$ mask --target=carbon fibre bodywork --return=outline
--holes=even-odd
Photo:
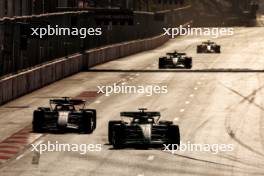
[[[92,133],[96,126],[96,110],[92,109],[84,109],[85,101],[79,100],[74,100],[67,98],[50,100],[51,107],[47,108],[41,107],[34,111],[32,124],[33,126],[33,132],[59,131],[64,131],[68,129],[76,130],[81,133]],[[77,106],[83,104],[83,108],[78,109]],[[53,104],[56,107],[52,107]]]
[[[186,53],[180,53],[176,51],[175,52],[169,53],[167,53],[165,57],[163,57],[159,58],[159,67],[160,69],[169,68],[182,68],[191,69],[192,67],[192,58],[187,56]]]
[[[197,46],[197,53],[221,53],[221,46],[216,44],[215,42],[207,41],[208,42],[203,42],[202,44]]]
[[[109,139],[109,143],[113,145],[115,149],[116,148],[122,148],[128,146],[142,145],[147,147],[152,146],[162,146],[163,144],[178,143],[180,142],[180,138],[179,127],[175,125],[170,121],[159,121],[160,116],[160,112],[145,112],[143,109],[139,112],[121,112],[121,116],[132,118],[130,122],[125,122],[124,120],[118,121],[110,121],[108,129],[109,131],[108,137]]]

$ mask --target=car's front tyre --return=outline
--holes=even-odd
[[[185,62],[185,66],[187,69],[191,69],[192,67],[192,58],[186,58]]]
[[[120,149],[124,148],[125,142],[125,131],[123,126],[121,125],[116,125],[113,127],[112,138],[112,144],[114,149]]]
[[[109,121],[108,126],[108,140],[109,144],[112,144],[113,134],[113,128],[116,124],[120,124],[123,122],[121,121]]]
[[[94,130],[94,117],[92,112],[84,112],[80,120],[79,125],[79,133],[84,134],[91,134]]]
[[[33,116],[32,129],[34,133],[40,133],[44,131],[45,116],[45,112],[40,110],[36,110],[33,112]]]
[[[168,126],[168,144],[172,144],[170,146],[174,148],[169,148],[171,149],[177,149],[177,147],[181,146],[180,145],[180,133],[179,126],[177,125],[172,125]],[[176,148],[175,147],[176,146],[177,146]]]

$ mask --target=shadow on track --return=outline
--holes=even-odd
[[[151,70],[133,69],[128,70],[122,69],[90,69],[86,71],[89,72],[100,72],[121,73],[119,72],[128,73],[132,73],[136,72],[143,73],[171,73],[175,72],[184,73],[264,73],[264,70],[260,69],[249,69],[245,68],[239,69],[227,69],[221,68],[217,69],[211,68],[213,69],[193,69],[189,70],[185,69],[159,69]]]

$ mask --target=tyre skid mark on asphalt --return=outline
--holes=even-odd
[[[228,135],[235,141],[243,147],[256,154],[259,155],[259,153],[260,153],[260,156],[263,157],[263,154],[255,150],[251,147],[245,144],[234,135],[236,135],[236,131],[234,131],[229,123],[231,117],[229,114],[225,119],[225,128]],[[262,164],[260,167],[260,163],[256,164],[254,164],[251,162],[249,162],[243,161],[238,158],[230,156],[226,156],[226,157],[222,155],[221,157],[232,161],[235,162],[243,164],[247,166],[251,166],[259,169],[264,167],[263,166]],[[231,112],[240,104],[242,103],[240,102],[241,103],[232,106],[226,109],[229,110]],[[252,95],[254,94],[249,94]],[[250,103],[252,104],[251,101]],[[261,112],[263,112],[262,110]]]
[[[259,169],[259,167],[255,167],[259,170],[256,171],[252,171],[250,170],[251,172],[243,166],[243,167],[227,164],[222,163],[208,160],[202,159],[197,158],[185,155],[175,153],[173,154],[163,151],[161,152],[164,152],[170,155],[177,156],[183,158],[188,159],[199,162],[215,165],[219,165],[227,168],[231,170],[229,171],[233,173],[234,169],[236,169],[236,174],[237,172],[241,172],[241,174],[260,175],[261,176],[264,174]],[[200,170],[200,166],[199,164],[199,168]],[[208,167],[208,165],[205,166]],[[200,174],[203,175],[205,174]],[[246,163],[245,165],[247,165]]]
[[[221,165],[227,167],[233,168],[236,166],[227,164],[211,161],[203,159],[201,159],[185,155],[174,153],[175,154],[170,153],[167,151],[161,151],[170,155],[177,156],[187,159],[189,159],[200,162],[211,164],[217,165]],[[235,167],[238,168],[240,167]]]
[[[258,169],[263,169],[263,165],[260,166],[259,162],[258,164],[254,164],[251,162],[242,161],[241,159],[230,155],[227,155],[221,154],[221,158],[223,158],[230,161],[242,164],[246,166],[250,166]]]
[[[221,85],[235,94],[241,97],[244,101],[240,101],[239,104],[240,104],[246,101],[258,108],[262,111],[264,111],[264,108],[260,105],[256,103],[250,98],[250,97],[255,94],[254,93],[255,91],[260,90],[263,88],[257,89],[252,93],[248,96],[245,96],[240,93],[237,91],[227,86],[220,82],[219,81],[220,85]],[[244,143],[236,137],[234,132],[233,131],[230,126],[226,126],[226,131],[229,136],[235,141],[245,148],[263,157],[264,157],[264,154],[256,150]]]
[[[241,97],[243,100],[238,103],[240,104],[246,101],[247,101],[252,104],[254,105],[261,110],[264,111],[264,108],[260,105],[256,103],[254,103],[256,102],[251,100],[253,99],[249,98],[253,95],[250,94],[249,96],[245,96],[240,93],[237,91],[227,86],[220,82],[218,83],[235,94]]]
[[[259,151],[256,150],[248,145],[244,143],[238,138],[237,138],[235,134],[232,130],[232,129],[227,127],[226,130],[226,131],[231,138],[239,144],[250,151],[263,157],[264,157],[264,154]]]
[[[196,158],[183,155],[177,154],[172,154],[175,155],[189,159],[191,159],[197,161],[209,163],[214,164],[220,165],[233,168],[234,167],[233,165],[223,164],[225,163],[220,163],[212,161],[200,159]],[[196,130],[195,131],[199,130],[201,128],[207,124],[210,120],[211,119],[208,119],[206,120],[198,126]],[[189,97],[192,98],[194,97],[194,94],[190,94]],[[191,102],[187,101],[186,100],[185,104],[189,104]],[[181,109],[180,112],[184,112],[185,110],[186,109]],[[178,121],[179,119],[180,118],[175,118],[174,121]],[[203,83],[201,82],[197,82],[198,85],[200,85]],[[194,90],[198,90],[198,87],[195,87]],[[242,168],[238,167],[236,167],[240,169]],[[203,75],[206,76],[208,75]]]

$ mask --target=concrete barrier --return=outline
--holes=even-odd
[[[57,81],[66,77],[87,69],[93,66],[126,56],[137,53],[143,51],[152,49],[162,45],[169,39],[168,37],[161,35],[152,38],[133,41],[117,44],[112,45],[96,49],[88,50],[83,54],[79,54],[73,55],[67,58],[64,58],[53,61],[34,68],[0,80],[0,104],[3,104],[33,91],[47,85]]]

